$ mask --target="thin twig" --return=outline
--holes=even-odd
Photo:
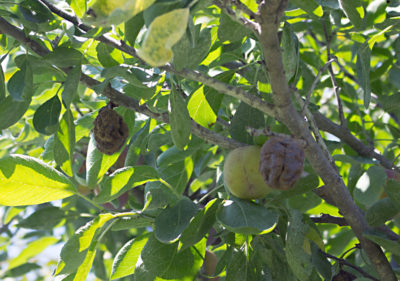
[[[139,105],[138,101],[116,90],[110,86],[109,86],[104,89],[103,94],[115,103],[134,110],[140,113],[142,113],[152,118],[162,122],[169,123],[169,119],[168,114],[164,113],[164,114],[155,113],[148,109],[146,105]],[[39,55],[44,56],[51,52],[45,47],[34,40],[27,37],[23,31],[7,22],[0,16],[0,30],[5,34],[9,35],[29,48]],[[192,120],[192,133],[208,142],[215,144],[227,149],[232,149],[244,145],[244,144],[232,139],[223,136],[205,128]],[[82,73],[80,81],[87,86],[93,89],[101,83],[95,79]],[[70,69],[63,69],[67,73]]]
[[[299,105],[303,108],[305,116],[306,116],[309,122],[312,131],[316,140],[316,141],[319,145],[334,169],[337,170],[336,166],[332,157],[319,131],[319,129],[317,125],[313,115],[309,109],[305,105],[305,103],[303,99],[298,92],[297,88],[292,88],[296,100]]]
[[[365,277],[375,281],[381,281],[368,273],[366,272],[361,268],[352,264],[349,262],[345,260],[334,256],[325,252],[321,251],[322,254],[331,259],[333,259],[339,262],[340,264],[345,265],[352,268],[357,271]]]
[[[256,34],[259,34],[260,28],[259,24],[248,19],[244,17],[238,16],[237,16],[235,12],[230,6],[231,5],[226,5],[223,1],[217,0],[215,0],[214,3],[217,6],[222,10],[233,20],[242,24],[251,30]],[[252,12],[255,18],[258,18],[258,16]]]
[[[331,64],[328,65],[328,70],[330,75],[333,87],[334,92],[337,100],[340,124],[343,126],[347,126],[347,122],[344,115],[342,102],[340,96],[340,89],[337,83],[335,75]],[[332,56],[330,50],[330,44],[331,38],[328,34],[327,27],[326,28],[326,23],[324,20],[323,26],[327,49],[327,59],[328,61],[332,60]],[[337,61],[337,57],[333,59]]]
[[[345,219],[346,218],[332,216],[328,214],[323,214],[319,217],[311,217],[311,220],[315,223],[326,223],[335,224],[341,226],[347,226],[349,225]]]
[[[321,76],[330,65],[331,63],[335,61],[335,59],[331,59],[322,67],[321,67],[316,77],[313,82],[311,87],[306,97],[306,98],[302,111],[302,115],[304,115],[305,109],[305,107],[308,107],[310,98],[316,87],[319,81]]]
[[[250,94],[239,87],[236,87],[222,82],[205,74],[195,71],[187,69],[183,69],[179,71],[172,67],[172,66],[168,64],[159,68],[161,69],[189,79],[203,83],[204,85],[212,87],[220,93],[230,95],[271,116],[276,118],[273,105],[264,101],[256,95]],[[123,41],[118,41],[112,38],[103,35],[94,39],[97,40],[123,52],[141,60],[138,56],[136,50],[128,45]],[[59,9],[47,1],[45,0],[35,0],[41,2],[47,6],[54,13],[76,25],[84,31],[90,31],[91,28],[81,23],[79,19],[75,16],[65,12]]]
[[[231,0],[232,4],[236,6],[236,8],[245,14],[249,16],[250,19],[255,19],[256,21],[259,20],[259,15],[251,10],[239,0]]]

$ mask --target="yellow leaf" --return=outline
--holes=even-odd
[[[173,54],[171,49],[173,45],[177,43],[184,34],[185,32],[189,16],[189,9],[185,8],[186,9],[177,9],[162,15],[154,19],[149,28],[141,48],[138,50],[138,54],[145,62],[154,67],[161,66],[172,60]]]
[[[92,13],[87,15],[84,20],[92,24],[102,26],[116,25],[121,23],[125,21],[148,8],[150,6],[156,1],[154,0],[97,0],[91,5]]]

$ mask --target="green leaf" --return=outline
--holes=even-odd
[[[285,251],[287,260],[290,267],[297,278],[301,281],[308,281],[311,275],[313,267],[311,261],[311,257],[307,255],[303,248],[305,236],[308,232],[309,226],[303,222],[303,215],[299,212],[291,209],[290,214],[290,223],[288,228],[287,235],[286,249]]]
[[[396,180],[390,179],[389,179],[386,184],[384,189],[390,199],[400,208],[400,182]]]
[[[148,240],[149,234],[144,234],[146,235],[139,236],[129,241],[120,249],[115,258],[113,263],[111,275],[111,280],[124,277],[133,274],[135,271],[135,266],[139,258],[141,252]]]
[[[234,116],[231,123],[230,131],[231,137],[243,143],[252,144],[253,142],[253,137],[248,134],[246,130],[246,127],[254,128],[258,129],[259,128],[264,128],[265,125],[264,114],[260,111],[254,108],[243,102],[241,102],[238,107]]]
[[[382,193],[386,180],[386,173],[384,168],[379,166],[371,166],[359,179],[356,185],[354,190],[353,195],[356,201],[368,206],[372,205],[373,203],[377,201]]]
[[[189,8],[183,9],[176,9],[155,18],[150,25],[143,43],[141,47],[138,51],[139,56],[150,65],[154,67],[161,66],[171,61],[173,57],[173,54],[171,48],[178,42],[185,32],[189,16]]]
[[[252,234],[269,233],[274,229],[278,221],[278,213],[274,211],[253,203],[238,199],[233,200],[225,200],[224,204],[221,205],[216,215],[217,220],[227,229],[236,233],[247,234]]]
[[[234,251],[232,259],[227,266],[227,272],[226,279],[227,281],[244,280],[252,280],[248,278],[248,274],[249,266],[248,261],[246,257],[242,251]]]
[[[73,183],[65,176],[53,168],[42,162],[32,157],[20,155],[10,155],[0,159],[0,204],[9,206],[30,205],[39,204],[65,198],[75,194],[75,188]]]
[[[160,154],[157,158],[156,163],[158,167],[165,167],[177,162],[183,161],[193,153],[193,151],[191,150],[187,150],[183,151],[179,149],[175,146],[172,146]]]
[[[57,66],[60,67],[80,66],[82,63],[83,58],[81,53],[77,50],[72,48],[64,47],[57,47],[54,51],[48,54],[45,58],[48,62]]]
[[[107,213],[105,214],[101,214],[93,220],[89,222],[85,225],[78,229],[75,233],[67,242],[63,247],[60,254],[61,260],[59,263],[55,273],[56,275],[63,274],[67,274],[80,272],[79,275],[84,275],[82,265],[87,257],[86,263],[90,262],[91,256],[93,253],[93,246],[99,234],[99,229],[103,227],[105,223],[114,218],[112,214]],[[92,250],[92,253],[87,253]]]
[[[125,41],[129,42],[129,43],[132,47],[135,46],[135,42],[138,35],[141,29],[144,25],[143,11],[125,22]]]
[[[94,138],[93,134],[91,134],[89,143],[88,148],[86,160],[86,182],[89,187],[94,187],[98,183],[108,170],[117,160],[122,150],[122,148],[120,152],[109,155],[104,154],[99,151],[96,147]]]
[[[136,165],[139,158],[140,154],[145,148],[146,143],[145,141],[147,136],[148,136],[150,125],[150,119],[148,119],[143,127],[139,129],[131,139],[129,143],[129,145],[127,155],[125,161],[125,166],[134,166]]]
[[[400,244],[396,241],[391,240],[381,233],[373,231],[363,232],[363,236],[372,241],[376,243],[385,249],[385,250],[398,256],[400,255]]]
[[[298,182],[296,183],[292,189],[282,192],[273,200],[281,200],[287,198],[289,198],[295,196],[301,196],[301,195],[310,191],[318,187],[319,183],[319,178],[317,174],[314,173],[310,174],[305,177],[300,178]]]
[[[81,18],[84,14],[86,11],[86,0],[71,0],[71,1],[70,5],[77,17]]]
[[[175,44],[172,49],[174,55],[173,59],[173,63],[176,69],[180,70],[184,68],[191,68],[198,67],[207,55],[211,44],[211,29],[207,28],[200,31],[200,25],[196,25],[195,28],[194,40],[194,44],[191,43],[188,33],[185,34],[178,43]]]
[[[184,197],[173,206],[165,208],[155,219],[155,231],[154,229],[155,236],[158,240],[164,243],[171,243],[177,240],[185,229],[186,229],[192,219],[196,214],[198,210],[197,206],[191,200],[186,197]]]
[[[220,21],[218,31],[218,36],[219,40],[223,43],[223,42],[228,41],[232,43],[234,42],[241,41],[248,35],[252,32],[241,24],[233,20],[226,14],[222,12],[220,17]]]
[[[29,62],[25,60],[20,70],[14,73],[10,79],[7,84],[7,88],[10,95],[14,100],[19,101],[30,100],[33,94],[33,75],[31,66]]]
[[[56,162],[67,175],[73,177],[72,163],[73,165],[73,156],[75,145],[75,126],[72,114],[70,110],[67,110],[64,114],[63,118],[61,119],[59,127],[57,132],[54,138],[55,143],[54,144],[54,159]]]
[[[357,72],[360,83],[363,90],[364,98],[364,106],[368,109],[371,97],[370,74],[370,69],[371,51],[367,43],[358,46],[357,58],[356,65]]]
[[[323,276],[324,280],[331,280],[332,276],[332,266],[331,264],[321,250],[315,243],[311,243],[312,257],[312,263],[319,273]]]
[[[38,265],[33,263],[25,263],[21,265],[14,268],[13,268],[5,273],[2,277],[16,277],[25,276],[31,271],[37,270],[41,268],[42,267]]]
[[[351,1],[345,0],[339,0],[340,6],[351,23],[358,29],[362,29],[364,26],[364,15],[365,13],[363,5],[361,0],[355,0]]]
[[[3,70],[1,64],[0,65],[0,102],[3,102],[6,97],[5,83],[5,79]]]
[[[213,126],[216,121],[217,117],[213,110],[210,106],[205,96],[204,92],[204,86],[202,86],[192,94],[188,102],[187,107],[191,118],[202,126],[206,128]]]
[[[292,0],[291,2],[296,6],[300,8],[306,12],[312,17],[310,18],[322,17],[323,13],[323,11],[322,7],[317,4],[314,0]]]
[[[66,216],[66,212],[57,207],[52,206],[43,208],[36,211],[28,217],[22,220],[18,223],[18,227],[34,229],[40,229],[51,230],[57,226]]]
[[[29,259],[35,256],[40,253],[48,247],[54,244],[58,241],[58,238],[52,237],[42,237],[30,243],[22,250],[18,256],[14,258],[9,261],[8,270],[9,270],[16,267],[26,263]]]
[[[125,192],[135,187],[146,183],[152,181],[156,181],[160,178],[157,172],[152,166],[138,166],[136,167],[126,167],[118,169],[101,183],[101,188],[100,193],[93,199],[99,203],[104,203],[112,200],[118,197]]]
[[[285,71],[286,79],[288,81],[295,80],[298,71],[299,65],[299,54],[298,39],[296,35],[293,31],[291,25],[287,22],[285,22],[283,29],[282,37],[281,41],[282,51],[282,59]]]
[[[207,101],[214,112],[217,116],[221,105],[224,95],[220,93],[216,90],[213,88],[206,86],[204,86],[204,95]],[[221,81],[225,83],[229,83],[235,75],[235,71],[234,70],[230,70],[221,73],[213,77],[216,79]]]
[[[395,216],[400,212],[400,206],[396,205],[390,198],[384,198],[378,201],[377,201],[369,208],[368,209],[366,213],[366,219],[369,225],[375,227],[373,226],[378,226],[382,225],[387,221],[391,219]]]
[[[57,131],[59,123],[59,117],[61,109],[61,103],[57,95],[47,101],[38,108],[35,113],[33,117],[33,124],[36,130],[41,133],[46,135],[50,135]]]
[[[169,244],[165,244],[160,242],[156,239],[154,235],[151,235],[148,240],[141,253],[141,257],[142,261],[148,269],[150,271],[154,274],[159,276],[166,272],[171,265],[173,260],[174,260],[177,253],[177,249],[178,243]],[[141,263],[136,263],[136,269],[140,264]]]
[[[0,102],[0,130],[2,130],[7,128],[13,125],[20,120],[27,110],[31,102],[31,99],[23,100],[22,101],[14,100],[12,96],[7,96],[5,99]]]
[[[73,281],[86,281],[89,273],[91,269],[96,253],[97,241],[93,241],[93,242],[90,246],[90,248],[86,251],[86,255],[82,263],[78,268],[76,272],[69,276],[67,277],[73,277]]]
[[[190,157],[186,157],[184,161],[177,162],[172,164],[165,167],[158,167],[157,170],[160,174],[162,178],[166,181],[173,187],[174,187],[178,194],[182,194],[184,191],[193,171],[193,161]]]
[[[180,249],[185,249],[195,244],[201,240],[209,231],[215,222],[216,220],[216,212],[219,206],[220,202],[217,198],[207,203],[207,205],[192,219],[187,227],[183,232],[179,240],[182,245]]]
[[[81,67],[82,66],[78,65],[72,68],[69,72],[65,82],[63,91],[61,95],[63,103],[66,108],[70,108],[69,107],[75,96],[77,92],[78,87],[81,75]]]
[[[136,86],[138,88],[142,88],[147,89],[147,86],[142,83],[145,81],[141,81],[134,72],[127,68],[128,67],[121,66],[118,64],[105,68],[102,72],[102,76],[109,79],[113,78],[118,76],[123,78],[129,82],[129,84]]]
[[[118,66],[123,63],[123,58],[120,51],[119,50],[105,44],[101,43],[98,43],[96,47],[97,57],[100,63],[105,67],[109,67]]]
[[[193,280],[199,270],[203,260],[200,258],[198,253],[191,249],[188,249],[178,252],[178,243],[166,244],[159,242],[152,234],[147,242],[141,253],[141,257],[142,263],[138,262],[136,265],[135,274],[136,275],[136,271],[143,265],[150,274],[154,276],[158,276],[165,279],[188,280]],[[205,246],[205,238],[195,246],[200,249],[200,254],[204,256]],[[135,280],[139,280],[139,279],[135,276]]]
[[[128,217],[120,218],[117,222],[113,224],[112,229],[112,231],[128,230],[131,229],[146,227],[152,226],[154,222],[154,219],[143,216],[139,213],[135,216],[131,215]]]
[[[173,85],[170,94],[170,102],[171,110],[169,114],[169,118],[170,122],[172,139],[176,147],[183,150],[189,142],[189,138],[191,133],[192,126],[192,122],[184,99],[179,93],[177,93]]]

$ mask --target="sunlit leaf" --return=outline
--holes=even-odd
[[[44,163],[32,157],[20,155],[10,155],[0,159],[0,204],[9,206],[28,205],[38,204],[69,197],[75,193],[75,186],[66,176]]]
[[[148,29],[147,34],[141,47],[138,51],[138,54],[141,58],[152,66],[161,66],[171,61],[173,56],[171,48],[177,42],[178,42],[185,32],[189,15],[189,9],[177,9],[155,18]]]

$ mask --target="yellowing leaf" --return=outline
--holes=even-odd
[[[68,197],[75,193],[75,188],[72,182],[65,176],[53,168],[35,158],[21,155],[11,155],[0,159],[0,205],[13,206],[30,205],[39,204]]]
[[[156,1],[154,0],[96,0],[91,7],[93,13],[86,16],[85,20],[89,23],[96,25],[107,26],[115,24],[116,25],[121,23],[125,21],[148,8],[150,6]]]
[[[173,57],[172,46],[178,42],[185,32],[189,15],[189,9],[177,9],[162,15],[154,19],[149,28],[141,48],[138,51],[138,55],[147,63],[154,67],[161,66],[171,61]]]

